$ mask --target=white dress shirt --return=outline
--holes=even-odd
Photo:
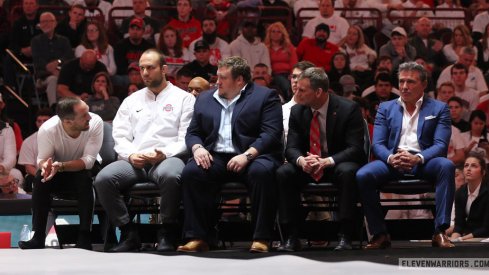
[[[472,192],[470,192],[470,188],[467,186],[468,197],[467,200],[465,211],[466,211],[466,215],[468,216],[470,212],[470,209],[472,204],[479,194],[480,188],[481,185],[479,184],[476,189]]]
[[[230,100],[228,100],[219,96],[218,90],[215,91],[213,95],[216,100],[222,105],[221,113],[221,117],[219,129],[218,134],[218,139],[215,145],[214,151],[222,153],[236,153],[240,151],[235,147],[232,141],[232,118],[235,106],[237,101],[240,97],[247,85],[245,85],[237,96]]]

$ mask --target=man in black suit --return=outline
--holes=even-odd
[[[364,123],[359,106],[354,102],[328,93],[329,85],[328,77],[322,68],[313,67],[305,70],[299,77],[298,84],[298,90],[294,96],[298,104],[293,107],[290,116],[286,150],[285,154],[288,162],[279,168],[277,172],[279,187],[279,216],[288,240],[278,249],[282,251],[295,251],[300,250],[299,229],[302,220],[300,208],[300,193],[303,186],[309,182],[332,182],[340,188],[339,202],[339,218],[340,224],[339,243],[335,250],[351,249],[351,236],[353,232],[353,219],[357,198],[357,189],[355,185],[355,173],[366,160],[363,147],[364,141]]]
[[[269,248],[268,243],[271,239],[276,212],[276,187],[275,172],[282,161],[282,134],[283,130],[281,105],[277,94],[268,88],[256,85],[251,82],[251,68],[242,57],[229,57],[219,62],[217,71],[218,87],[201,93],[197,98],[192,119],[186,134],[186,144],[193,157],[184,168],[181,179],[182,184],[185,219],[184,226],[184,237],[190,241],[176,250],[183,252],[200,252],[209,250],[208,244],[213,241],[213,229],[215,225],[215,203],[222,183],[237,180],[245,183],[250,193],[252,222],[254,228],[253,243],[249,252],[268,252]]]

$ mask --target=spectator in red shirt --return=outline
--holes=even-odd
[[[177,30],[182,38],[184,47],[187,49],[191,42],[195,40],[202,35],[201,23],[198,20],[191,16],[192,9],[191,0],[177,0],[177,7],[178,19],[172,19],[168,24]]]
[[[328,73],[330,70],[330,66],[332,57],[335,53],[339,51],[338,46],[327,41],[330,34],[330,30],[328,24],[321,23],[316,26],[315,31],[315,38],[304,38],[299,44],[296,51],[299,60],[302,61],[302,60],[309,61],[319,67],[323,67]]]

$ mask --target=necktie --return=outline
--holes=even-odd
[[[309,150],[311,154],[320,156],[321,158],[321,151],[320,134],[319,117],[318,119],[319,113],[318,111],[314,111],[312,121],[311,119],[310,134],[310,148]],[[323,171],[321,170],[316,173],[312,175],[313,179],[317,182],[320,180],[323,175]]]

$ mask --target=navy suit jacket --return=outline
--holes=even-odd
[[[421,149],[420,153],[424,158],[425,163],[431,159],[437,157],[447,157],[448,146],[451,135],[451,121],[448,106],[444,103],[425,96],[419,112],[418,126],[417,130],[418,142]],[[373,134],[372,150],[376,158],[387,163],[388,155],[396,153],[400,140],[402,126],[403,108],[397,99],[389,101],[380,104],[376,116]]]
[[[326,138],[328,149],[328,156],[332,157],[336,165],[342,162],[355,162],[361,164],[367,160],[364,151],[364,123],[359,106],[355,102],[330,94],[329,96],[328,111],[326,118]],[[313,116],[311,108],[306,106],[298,104],[292,107],[289,122],[289,127],[286,150],[286,157],[289,162],[295,164],[298,157],[303,156],[309,151],[310,145],[309,136],[311,120]]]
[[[280,157],[282,150],[282,137],[283,133],[282,114],[282,110],[280,100],[277,93],[265,87],[249,83],[237,101],[232,116],[232,137],[234,146],[242,153],[246,151],[249,147],[253,147],[258,150],[259,154],[274,154],[275,160]],[[220,123],[222,106],[213,96],[215,89],[201,93],[198,97],[195,104],[193,116],[186,135],[186,144],[189,151],[196,144],[201,144],[209,151],[213,150],[218,139],[218,134]]]

